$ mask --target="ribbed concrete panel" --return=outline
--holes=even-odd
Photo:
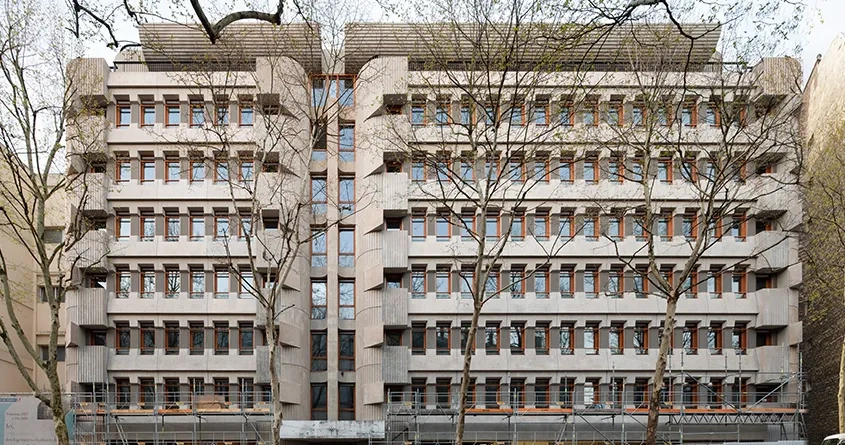
[[[108,298],[106,289],[98,288],[80,288],[73,292],[68,292],[67,297],[67,304],[68,318],[70,322],[75,322],[76,325],[87,328],[106,327],[109,325],[107,311]]]
[[[405,173],[385,173],[381,175],[382,179],[382,192],[381,194],[382,206],[385,211],[408,211],[408,199],[410,183],[409,176]]]
[[[219,41],[212,44],[199,24],[188,25],[157,23],[142,25],[139,30],[140,41],[144,49],[143,56],[148,65],[154,63],[179,65],[201,63],[211,63],[224,60],[230,63],[240,60],[247,61],[263,56],[289,56],[297,60],[310,72],[319,72],[321,68],[321,44],[319,36],[319,25],[311,24],[295,24],[283,26],[276,26],[265,23],[233,24],[226,27],[223,31]]]
[[[757,250],[761,252],[756,259],[756,267],[758,271],[779,271],[786,268],[792,263],[790,249],[793,240],[786,238],[785,240],[783,232],[762,232],[754,236],[757,246]],[[795,252],[795,261],[797,261],[797,249]]]
[[[799,60],[787,57],[764,57],[760,62],[755,65],[752,71],[752,75],[756,77],[755,82],[758,87],[759,94],[763,97],[781,97],[796,94],[800,94],[801,76],[801,65]]]
[[[408,327],[409,294],[408,290],[404,288],[384,288],[382,291],[383,296],[382,315],[383,324],[387,327]]]
[[[108,179],[104,173],[86,173],[76,183],[72,184],[73,193],[71,197],[72,201],[71,204],[78,207],[82,211],[104,215],[108,209],[107,201]]]
[[[780,373],[789,372],[789,351],[788,346],[776,345],[771,346],[764,346],[755,348],[760,373]]]
[[[108,381],[107,372],[108,366],[109,348],[106,346],[92,346],[87,345],[76,348],[77,353],[77,361],[76,381],[82,383],[103,383]]]
[[[355,56],[350,57],[350,51],[356,51],[347,45],[346,62],[346,72],[357,72],[356,93],[356,109],[359,119],[365,119],[371,116],[384,105],[384,95],[395,95],[404,97],[407,93],[408,81],[408,58],[404,55],[393,57],[370,58],[365,64],[350,71],[349,60],[355,60]]]
[[[789,314],[793,311],[790,307],[790,301],[797,301],[797,299],[792,298],[791,293],[796,292],[786,288],[773,288],[771,289],[760,289],[755,292],[755,297],[757,301],[759,311],[756,322],[756,328],[775,328],[788,326],[791,320]],[[797,319],[797,307],[795,310]]]
[[[385,269],[408,270],[408,254],[410,242],[410,238],[407,231],[403,230],[397,231],[387,231],[383,232],[383,241],[382,254],[383,264]]]
[[[361,348],[355,352],[359,354],[356,360],[356,384],[360,389],[356,395],[356,409],[360,410],[361,415],[360,420],[374,420],[383,418],[382,406],[366,403],[379,397],[367,393],[375,391],[383,392],[382,379],[382,348]]]
[[[382,349],[384,354],[383,359],[383,376],[385,384],[407,384],[411,382],[408,374],[410,359],[410,352],[407,346],[384,346]]]
[[[547,27],[520,27],[522,41],[525,47],[521,63],[533,60],[540,62],[552,51],[560,52],[557,56],[564,62],[578,63],[587,60],[598,63],[628,62],[627,55],[646,44],[679,48],[671,54],[658,50],[650,57],[677,57],[677,63],[684,63],[688,53],[693,64],[708,62],[715,51],[720,35],[720,26],[712,24],[690,24],[684,26],[684,31],[698,37],[693,45],[670,24],[651,24],[645,25],[621,26],[606,34],[603,29],[600,35],[581,37],[582,45],[573,45],[573,38],[561,33],[581,32],[568,27],[561,28],[560,33]],[[451,62],[469,61],[478,50],[472,47],[476,41],[492,42],[483,51],[496,51],[494,45],[512,40],[512,30],[502,27],[491,26],[484,28],[475,24],[391,24],[387,23],[373,24],[351,23],[346,26],[346,51],[345,68],[348,73],[357,73],[370,60],[379,56],[409,56],[412,61],[432,61],[431,48],[438,47],[438,60],[447,60]],[[566,44],[566,48],[556,48],[551,44],[540,43],[557,41]]]
[[[107,261],[106,257],[109,247],[109,233],[105,230],[91,230],[84,234],[82,238],[74,245],[70,253],[67,257],[68,262],[76,260],[76,266],[80,268],[88,268],[94,266],[98,266],[105,267]]]
[[[363,233],[368,233],[380,228],[384,222],[384,215],[383,211],[381,175],[378,174],[364,177],[358,180],[360,185],[356,188],[356,193],[360,210],[355,216],[356,222],[356,228]]]
[[[85,154],[99,154],[104,155],[106,151],[106,143],[108,136],[110,126],[105,116],[99,115],[78,115],[70,118],[67,127],[66,143],[68,148],[69,153],[78,155]]]
[[[110,68],[104,58],[78,58],[68,62],[67,71],[69,82],[69,91],[75,96],[74,107],[77,111],[82,111],[85,107],[90,106],[92,100],[96,103],[104,103],[108,94],[107,85],[110,72]]]

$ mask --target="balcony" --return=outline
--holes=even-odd
[[[765,328],[777,328],[789,326],[790,320],[790,295],[792,291],[782,288],[777,288],[773,289],[759,289],[755,293],[759,312],[757,316],[756,328],[760,329]]]
[[[106,256],[109,252],[109,233],[105,230],[91,230],[84,234],[80,240],[75,244],[67,258],[70,262],[75,262],[75,266],[84,269],[96,267],[105,269],[107,261]]]
[[[754,348],[757,355],[758,369],[761,374],[777,374],[789,372],[789,351],[788,346],[783,346],[775,345],[773,346],[765,346]]]
[[[280,288],[281,293],[276,299],[275,304],[276,322],[277,326],[282,319],[281,314],[290,310],[294,310],[292,306],[296,305],[299,298],[299,291],[292,289]],[[265,305],[258,301],[256,301],[256,316],[255,323],[257,327],[261,327],[266,326],[266,310]],[[265,295],[269,295],[271,289],[269,286],[264,288]]]
[[[410,379],[408,373],[410,357],[410,352],[407,346],[384,346],[383,351],[382,363],[383,371],[383,380],[385,384],[410,384]]]
[[[410,182],[407,173],[384,173],[382,176],[382,195],[381,197],[384,211],[389,212],[400,212],[404,213],[408,211],[408,199]]]
[[[779,271],[788,267],[791,263],[791,255],[790,248],[793,243],[791,239],[787,238],[788,234],[784,232],[768,231],[755,235],[756,247],[755,251],[759,253],[756,260],[756,270],[762,273]],[[797,251],[796,253],[796,263],[797,261]]]
[[[107,100],[108,92],[107,85],[110,72],[110,69],[105,59],[101,58],[78,58],[69,62],[67,66],[67,74],[73,87],[73,92],[76,99],[74,106],[77,109],[93,103],[103,103]]]
[[[408,326],[408,316],[409,294],[408,290],[403,288],[383,288],[383,299],[382,308],[383,314],[382,319],[385,327],[404,327]]]
[[[73,205],[77,206],[80,211],[92,213],[104,216],[107,214],[107,193],[108,187],[106,174],[102,173],[87,173],[79,179],[79,183],[75,185],[74,192],[74,200]]]
[[[108,136],[110,125],[105,116],[101,115],[80,115],[72,118],[68,124],[66,141],[69,153],[77,155],[104,155],[106,152]]]
[[[108,374],[107,370],[108,366],[109,348],[106,346],[90,346],[86,345],[75,348],[68,348],[68,361],[67,365],[69,370],[73,370],[75,367],[75,372],[69,372],[68,378],[79,383],[104,383],[108,381]]]
[[[392,270],[396,270],[403,271],[408,269],[408,258],[410,239],[407,231],[401,230],[399,231],[387,231],[383,232],[382,243],[382,263],[385,271]]]
[[[68,293],[68,300],[67,304],[69,321],[81,327],[88,328],[104,328],[109,326],[107,312],[108,299],[106,289],[100,288],[79,288],[74,292]]]

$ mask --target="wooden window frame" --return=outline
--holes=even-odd
[[[745,299],[747,295],[747,270],[743,268],[738,270],[734,270],[732,274],[732,292],[736,298],[741,299]],[[738,292],[733,290],[733,284],[738,277],[739,279],[738,288]]]
[[[427,112],[426,114],[427,101],[424,99],[412,99],[410,106],[409,120],[411,121],[412,126],[418,127],[427,125]],[[421,122],[415,121],[416,109],[421,109],[422,118]]]
[[[453,121],[451,114],[451,110],[452,106],[451,101],[447,99],[438,99],[435,103],[435,110],[434,121],[435,125],[442,126],[451,125]],[[440,118],[441,113],[445,115],[445,121],[441,121]]]
[[[684,332],[688,332],[690,337],[690,348],[684,351],[685,355],[698,355],[698,344],[699,340],[698,333],[698,327],[697,323],[687,323],[683,328]]]
[[[620,323],[611,323],[609,330],[609,339],[615,333],[618,337],[618,348],[614,349],[614,348],[610,346],[610,340],[608,340],[608,346],[611,355],[623,355],[625,350],[625,345],[624,347],[625,340],[624,325]]]
[[[155,164],[155,160],[148,158],[141,158],[139,162],[140,172],[140,183],[150,183],[155,181],[155,170],[156,172]],[[152,166],[152,178],[147,178],[146,167],[151,164]]]
[[[154,241],[156,236],[155,232],[156,232],[155,216],[149,215],[141,215],[139,218],[140,225],[139,241],[146,242],[150,242]],[[146,227],[148,222],[152,222],[153,235],[148,237],[146,234]]]
[[[181,109],[179,103],[165,103],[164,112],[165,110],[165,127],[178,127],[181,123]],[[173,109],[177,110],[179,117],[179,122],[171,122],[170,117],[170,111]]]
[[[616,110],[617,114],[617,123],[611,123],[609,119],[607,121],[608,125],[620,127],[624,126],[624,106],[623,102],[619,101],[611,101],[608,105],[608,110]]]
[[[731,229],[731,234],[735,241],[742,242],[747,241],[747,228],[748,220],[745,213],[736,213],[732,216]],[[736,227],[739,235],[733,235],[734,226]],[[739,220],[737,223],[737,218]]]
[[[566,183],[573,183],[575,178],[574,177],[575,164],[573,159],[566,157],[567,158],[562,157],[560,160],[560,164],[559,171],[560,169],[559,177],[561,182]],[[566,179],[563,176],[563,172],[568,172],[570,178]]]
[[[205,349],[205,328],[203,322],[189,322],[189,355],[204,355]],[[194,340],[195,334],[199,333],[202,340],[200,347],[195,347]]]
[[[155,270],[151,269],[140,269],[140,299],[149,299],[154,298],[156,291],[156,287],[157,283]],[[152,276],[152,289],[147,288],[148,281],[147,278]]]
[[[206,123],[207,119],[203,104],[195,102],[191,102],[188,107],[189,113],[189,126],[194,128],[201,127]],[[202,118],[200,122],[196,122],[194,118],[196,117],[195,111],[199,110],[201,114]]]
[[[672,241],[673,237],[673,229],[674,231],[673,222],[673,213],[663,212],[658,215],[657,227],[658,225],[658,231],[657,235],[659,236],[661,241],[667,242]],[[665,221],[666,229],[666,234],[664,235],[659,233],[659,228],[662,222]]]
[[[564,345],[563,341],[560,344],[561,355],[574,355],[575,347],[575,328],[573,324],[569,323],[562,323],[560,329],[560,333],[568,332],[568,339],[569,345]]]
[[[526,107],[525,102],[521,101],[516,102],[512,102],[509,107],[508,124],[512,126],[524,127],[526,124]],[[516,124],[513,123],[514,112],[518,110],[519,116],[519,122]]]
[[[218,158],[213,161],[214,166],[213,171],[213,183],[223,183],[228,182],[231,178],[231,170],[229,160],[228,158]],[[220,174],[220,167],[225,166],[227,178],[222,178]]]
[[[598,158],[590,157],[586,159],[585,158],[583,167],[584,175],[584,181],[588,184],[596,184],[600,181],[599,166],[599,162]],[[593,179],[587,179],[586,171],[592,171],[593,175]],[[588,167],[588,162],[592,166]]]
[[[118,103],[115,107],[115,124],[117,128],[124,128],[129,126],[131,122],[131,104],[127,103]],[[129,109],[129,121],[125,122],[121,119],[123,109]]]
[[[584,215],[584,221],[583,230],[584,236],[586,240],[594,242],[599,240],[600,236],[600,221],[598,215]],[[588,235],[587,230],[587,223],[592,221],[593,225],[593,233]]]
[[[599,112],[599,105],[597,101],[589,101],[584,104],[585,108],[582,112],[582,117],[584,117],[584,125],[594,127],[598,126],[601,119]],[[592,119],[592,123],[586,123],[586,113],[591,112],[593,117]]]
[[[238,127],[253,127],[255,120],[255,110],[254,106],[252,102],[241,102],[238,106]],[[244,110],[249,109],[252,116],[252,123],[244,123]]]
[[[253,355],[255,346],[255,328],[253,323],[248,321],[242,321],[238,323],[238,345],[239,355]],[[244,333],[250,332],[252,337],[251,345],[244,345]]]
[[[576,233],[575,220],[575,215],[570,213],[561,213],[559,219],[559,236],[563,236],[570,239],[574,238]],[[561,235],[560,231],[564,226],[564,221],[569,222],[569,235]]]
[[[451,298],[452,282],[452,276],[451,269],[441,267],[435,270],[435,293],[437,299],[447,299]],[[440,279],[442,278],[442,275],[445,275],[446,281],[446,291],[442,292],[439,288]]]
[[[689,128],[693,128],[697,127],[697,119],[698,121],[697,111],[698,105],[696,101],[685,101],[682,106],[682,112],[681,110],[682,115],[681,119],[683,120],[683,114],[685,110],[690,109],[690,124],[683,124],[684,126]]]
[[[519,323],[511,322],[511,323],[508,329],[509,339],[509,349],[511,354],[515,354],[520,355],[524,354],[526,346],[526,337],[525,339],[526,330],[525,323]],[[514,332],[520,332],[520,334],[516,337],[519,342],[515,347],[511,341]]]
[[[338,162],[354,162],[357,142],[357,137],[356,126],[354,121],[350,121],[346,122],[342,122],[338,124]],[[341,137],[342,130],[348,128],[352,128],[352,143],[351,147],[345,147],[341,144],[342,136]],[[352,153],[352,159],[349,161],[342,161],[341,159],[344,153]]]
[[[351,419],[355,419],[356,392],[355,383],[339,383],[338,392],[338,404],[339,418],[343,419],[345,417],[351,417]],[[340,388],[342,387],[351,388],[352,394],[351,408],[344,408],[342,402],[340,394],[341,394]],[[342,415],[346,413],[346,416]]]
[[[200,159],[192,158],[189,163],[190,172],[189,177],[190,182],[202,182],[206,180],[207,174],[207,166],[204,160]],[[202,167],[202,178],[197,178],[195,175],[197,165]]]
[[[229,355],[229,350],[231,347],[230,335],[228,322],[214,322],[213,326],[214,336],[214,355]],[[221,346],[220,334],[225,334],[226,344],[225,346]]]
[[[411,273],[410,282],[410,291],[412,299],[425,299],[427,291],[427,286],[426,271],[423,269],[412,269]],[[423,287],[423,292],[417,292],[414,288],[414,279],[421,279]]]
[[[175,159],[170,158],[165,160],[164,165],[165,173],[165,183],[172,183],[179,182],[181,178],[180,179],[181,172],[180,159]],[[180,173],[176,178],[170,178],[170,167],[175,164],[178,168]]]
[[[115,345],[116,355],[128,355],[131,347],[131,329],[128,322],[115,322]],[[126,333],[130,336],[129,340],[125,345],[121,340],[121,334]]]
[[[231,291],[230,274],[228,270],[220,268],[214,270],[213,274],[214,284],[214,299],[228,299]],[[220,285],[222,280],[225,280],[226,284],[226,288],[225,292],[222,290]]]
[[[442,212],[438,212],[435,216],[435,235],[436,241],[449,241],[452,236],[452,232],[451,215],[447,213]],[[440,234],[440,226],[441,222],[445,224],[446,232],[445,236]]]
[[[328,282],[324,279],[312,279],[310,285],[310,291],[311,295],[310,300],[311,316],[310,320],[323,320],[327,318],[328,292]],[[325,296],[326,302],[322,305],[314,305],[314,284],[321,284],[325,285],[326,293],[325,291]],[[320,309],[318,308],[323,308],[322,318],[315,318],[315,308]]]
[[[131,216],[127,215],[117,215],[115,218],[115,237],[117,241],[122,241],[124,242],[129,240],[131,235]],[[121,228],[124,222],[124,221],[128,222],[128,227],[129,233],[124,234]]]
[[[229,402],[230,392],[230,382],[228,377],[222,378],[217,377],[213,378],[214,396],[222,396],[225,402]]]
[[[344,320],[353,320],[357,317],[355,317],[356,300],[355,296],[356,290],[356,282],[351,279],[344,279],[338,281],[338,297],[339,319]],[[341,304],[341,296],[340,287],[344,284],[352,284],[352,295],[353,301],[351,305],[347,304]],[[341,315],[344,309],[349,309],[350,307],[352,310],[352,318],[345,318]]]
[[[179,353],[180,348],[181,336],[180,327],[178,322],[164,322],[164,331],[165,353],[167,355],[174,355]],[[176,333],[177,344],[174,348],[169,344],[170,334],[174,332]]]
[[[534,288],[535,298],[540,299],[546,299],[550,298],[550,278],[549,269],[545,268],[543,269],[535,270],[534,275]],[[545,290],[538,291],[538,283],[544,283],[543,288]]]
[[[596,324],[587,324],[584,328],[584,349],[586,355],[599,355],[600,339],[600,327]],[[586,340],[588,331],[592,333],[593,339],[593,347],[588,349]]]
[[[594,267],[586,267],[583,273],[583,286],[585,297],[588,299],[596,299],[599,297],[600,289],[600,274],[598,269]],[[587,290],[587,280],[588,276],[592,277],[593,283],[593,289],[590,291]]]
[[[313,372],[318,372],[327,371],[328,365],[328,333],[324,330],[316,330],[310,332],[310,370]],[[315,338],[319,340],[320,338],[324,339],[322,341],[326,346],[323,352],[326,355],[316,355],[314,346],[315,342]]]
[[[565,268],[561,268],[559,275],[559,290],[561,294],[561,298],[565,299],[569,299],[574,298],[575,290],[575,278],[574,269],[569,267]],[[568,293],[564,293],[561,287],[561,282],[564,277],[569,277],[569,287],[570,289]]]
[[[560,119],[561,123],[564,128],[572,128],[574,125],[574,119],[573,104],[570,102],[562,102],[560,110]]]
[[[328,249],[327,240],[327,234],[326,227],[318,226],[311,226],[312,238],[310,243],[309,241],[309,253],[311,260],[311,267],[327,267],[327,253]],[[315,243],[321,238],[323,239],[323,250],[321,251],[315,249],[319,244]],[[315,261],[315,259],[322,259],[322,261]]]
[[[354,330],[348,331],[344,331],[342,330],[338,332],[338,365],[340,370],[343,371],[345,370],[341,364],[345,361],[351,361],[351,369],[346,371],[355,371],[356,355],[356,334]],[[350,356],[342,355],[342,348],[340,347],[341,343],[340,338],[343,336],[352,336],[352,355]]]
[[[451,324],[447,322],[437,322],[435,326],[435,347],[437,355],[451,355]],[[441,346],[438,340],[441,333],[445,333],[446,344],[445,348]]]
[[[712,277],[714,281],[714,290],[711,292],[708,287],[709,298],[714,299],[721,299],[723,294],[722,281],[722,272],[718,270],[711,269],[708,273],[707,281]]]
[[[612,298],[622,298],[624,294],[625,290],[624,282],[625,280],[624,276],[624,272],[622,268],[615,267],[610,269],[608,275],[608,296]],[[617,280],[617,288],[616,292],[610,292],[610,284],[614,278]]]
[[[647,122],[648,115],[648,111],[646,106],[643,102],[638,102],[633,104],[632,109],[632,125],[636,127],[645,127]],[[635,118],[639,110],[640,118],[639,123]]]
[[[524,241],[526,233],[526,216],[524,213],[516,212],[511,214],[511,218],[509,230],[509,235],[512,241]],[[515,234],[513,233],[515,226],[519,231]],[[517,226],[513,225],[518,221]]]
[[[666,174],[666,179],[659,179],[660,182],[666,184],[670,184],[674,181],[673,174],[673,162],[671,158],[658,158],[657,162],[658,172],[658,177],[661,168],[661,164],[665,166]]]
[[[547,323],[543,323],[539,324],[536,324],[534,329],[535,329],[534,347],[536,355],[549,355],[550,345],[550,325]],[[545,339],[545,347],[538,347],[537,342],[537,335],[538,331],[542,333]]]
[[[489,324],[485,325],[484,330],[484,335],[485,353],[488,355],[499,355],[501,348],[501,325],[497,323],[493,324]],[[488,330],[494,331],[496,335],[496,346],[491,346],[487,344],[487,334]]]
[[[412,355],[425,355],[427,348],[427,328],[425,322],[411,322],[411,332],[410,347]],[[420,332],[421,329],[422,335],[422,346],[415,345],[414,338],[414,334]]]
[[[534,229],[532,234],[536,240],[541,241],[548,241],[550,238],[550,217],[549,213],[542,212],[540,213],[535,213],[534,218]],[[539,227],[543,227],[544,234],[538,234],[536,228]]]
[[[485,236],[485,240],[495,241],[499,239],[501,235],[501,221],[499,213],[488,213],[485,217],[485,227],[488,228],[490,227],[486,225],[490,222],[491,218],[495,225],[496,231],[495,235],[490,233],[486,230]]]
[[[684,157],[681,164],[681,169],[680,173],[685,182],[690,183],[695,183],[698,179],[698,169],[696,159],[693,157]],[[688,169],[688,177],[686,173]]]
[[[156,348],[155,335],[155,328],[152,322],[139,322],[139,343],[140,355],[153,355]],[[153,337],[153,345],[151,348],[146,346],[144,340],[145,334],[150,333],[148,332],[152,332]]]
[[[533,103],[534,116],[533,123],[537,126],[546,127],[550,125],[550,106],[549,102],[545,101],[537,101]],[[537,117],[538,115],[537,110],[539,109],[543,110],[544,116],[543,122],[538,122]]]
[[[634,346],[636,356],[637,355],[648,355],[649,351],[649,328],[648,324],[637,323],[634,327],[634,338],[636,338],[638,329],[642,334],[642,346],[638,347]]]

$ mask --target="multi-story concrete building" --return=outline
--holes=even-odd
[[[90,260],[77,265],[81,279],[68,329],[68,388],[96,394],[104,410],[81,412],[76,431],[80,441],[267,441],[268,361],[261,304],[243,294],[243,275],[231,271],[250,262],[243,237],[220,237],[248,203],[232,197],[228,172],[278,174],[290,181],[309,177],[311,211],[302,225],[317,234],[286,279],[281,304],[291,308],[279,316],[284,437],[291,440],[450,441],[463,356],[461,348],[471,310],[463,294],[461,260],[473,256],[458,229],[440,221],[443,203],[433,198],[439,174],[428,174],[400,148],[412,144],[442,150],[445,127],[464,118],[462,93],[447,83],[434,84],[430,57],[413,46],[420,30],[407,25],[357,25],[348,29],[342,73],[323,73],[318,39],[301,28],[271,29],[245,25],[237,75],[185,81],[202,60],[224,60],[232,54],[204,42],[200,33],[176,26],[150,25],[141,28],[142,49],[123,50],[112,69],[102,60],[77,60],[97,82],[78,94],[88,103],[101,104],[88,125],[104,129],[99,152],[83,154],[74,168],[100,177],[83,209],[101,227],[85,236]],[[596,200],[636,199],[636,186],[608,174],[615,152],[595,142],[596,132],[614,133],[603,116],[617,109],[613,127],[635,126],[644,113],[642,92],[621,55],[611,48],[598,50],[595,71],[588,72],[579,94],[563,72],[525,98],[503,131],[532,131],[563,114],[567,120],[556,137],[539,140],[547,156],[541,185],[529,193],[520,225],[506,199],[498,215],[467,215],[498,234],[511,227],[512,243],[499,262],[494,286],[517,282],[483,308],[472,369],[473,381],[467,439],[476,442],[639,440],[645,420],[643,407],[656,358],[664,304],[637,277],[616,267],[622,262],[602,233],[615,223],[614,243],[634,257],[643,236],[634,226],[636,202],[614,222],[596,214]],[[789,182],[794,177],[787,148],[777,153],[777,144],[769,156],[751,159],[739,183],[744,216],[732,220],[700,261],[699,276],[681,303],[665,385],[662,429],[670,440],[775,440],[800,436],[801,386],[798,349],[802,338],[797,309],[801,270],[794,241],[783,235],[800,223],[800,205]],[[683,99],[675,112],[690,148],[687,160],[703,172],[709,171],[708,153],[722,150],[717,102],[743,108],[740,126],[764,120],[762,109],[796,100],[789,85],[800,73],[791,59],[765,59],[726,85],[715,49],[718,32],[692,51],[694,86],[672,94]],[[654,166],[662,205],[660,267],[670,281],[685,258],[684,245],[699,232],[685,217],[696,214],[679,163]],[[316,137],[297,140],[309,156],[302,170],[294,162],[264,166],[253,163],[266,139],[266,116],[283,114]],[[301,107],[324,97],[334,97],[325,140],[310,128],[316,114]],[[270,207],[255,224],[256,239],[276,229],[279,220]],[[222,126],[233,135],[222,146],[207,134]],[[281,89],[273,82],[292,74],[308,81]],[[564,238],[569,241],[551,257],[543,244]],[[286,46],[262,44],[279,37],[306,43]],[[467,66],[455,49],[448,68]],[[465,168],[469,177],[485,169],[479,161]],[[274,277],[254,276],[261,285]],[[459,137],[448,143],[461,150]]]

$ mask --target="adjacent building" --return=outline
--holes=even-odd
[[[171,25],[143,25],[141,49],[124,49],[111,68],[100,58],[75,61],[89,81],[77,93],[91,115],[80,121],[99,139],[74,158],[70,174],[90,175],[89,199],[76,209],[95,222],[82,245],[85,259],[75,264],[80,286],[68,297],[67,388],[78,393],[76,439],[85,442],[261,442],[269,440],[268,364],[261,305],[244,289],[276,280],[270,269],[254,277],[231,271],[267,256],[248,257],[245,238],[273,237],[276,231],[301,230],[312,237],[285,279],[282,304],[288,307],[279,318],[284,439],[299,441],[394,442],[434,443],[451,440],[470,310],[463,281],[471,252],[458,226],[442,220],[442,206],[430,192],[442,178],[402,154],[407,143],[442,150],[445,127],[464,118],[464,96],[447,82],[432,90],[437,73],[425,51],[415,48],[411,24],[349,26],[343,63],[326,73],[318,36],[305,27],[236,26],[241,50],[209,45],[198,31]],[[514,236],[494,276],[496,288],[513,284],[484,307],[477,337],[466,439],[474,442],[640,440],[665,304],[636,276],[624,271],[605,234],[614,223],[613,242],[633,253],[640,244],[635,204],[619,215],[596,214],[595,196],[615,201],[635,195],[635,186],[609,173],[616,152],[586,137],[637,124],[647,107],[632,73],[615,48],[606,48],[584,81],[590,94],[575,94],[565,71],[530,97],[508,97],[521,103],[503,131],[534,131],[566,116],[559,135],[538,140],[546,156],[535,176],[508,179],[542,182],[529,193],[527,210],[517,217],[505,199],[499,215],[462,210],[471,221]],[[802,439],[803,387],[799,354],[802,329],[797,310],[801,271],[795,239],[785,235],[800,225],[800,203],[790,182],[795,176],[788,153],[775,150],[750,160],[736,187],[748,196],[742,214],[730,214],[715,246],[701,258],[696,281],[680,305],[664,390],[662,431],[667,439],[708,442]],[[709,154],[724,148],[716,135],[725,127],[714,104],[727,102],[743,110],[735,125],[754,129],[770,107],[796,100],[797,63],[790,59],[766,58],[727,85],[716,81],[724,68],[716,52],[717,33],[692,51],[695,84],[671,92],[679,105],[670,110],[690,147],[685,161],[707,175]],[[694,223],[696,203],[684,190],[705,176],[684,176],[681,161],[670,157],[654,164],[664,216],[659,223],[661,270],[670,281],[685,258],[683,245],[701,234]],[[250,201],[230,189],[236,175],[246,183],[259,171],[277,181],[306,181],[308,211],[302,227],[279,227],[280,200],[297,198],[270,192],[260,220],[243,222]],[[268,145],[269,116],[282,116],[293,135]],[[258,166],[259,153],[308,153],[304,163],[268,158]],[[454,174],[483,175],[485,162],[476,158]],[[461,51],[444,48],[450,69],[466,66]],[[568,243],[550,257],[545,246],[562,239]],[[624,168],[637,171],[633,157]]]

